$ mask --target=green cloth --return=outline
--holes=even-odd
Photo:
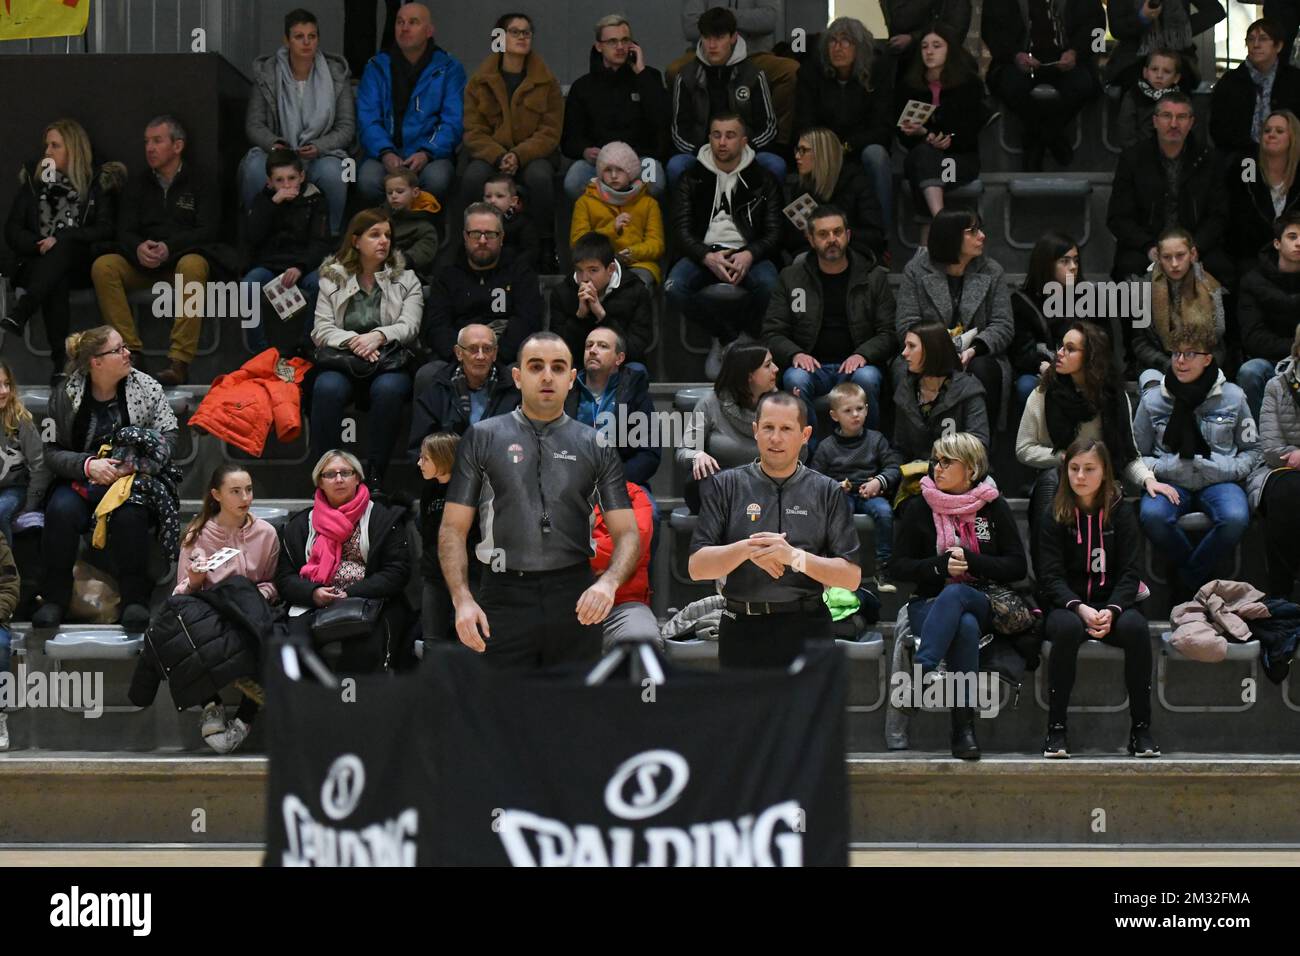
[[[379,327],[381,322],[382,291],[377,281],[369,293],[361,286],[357,293],[349,299],[344,315],[343,326],[347,331],[364,333]]]
[[[822,596],[831,613],[833,622],[838,622],[855,614],[860,608],[860,602],[855,593],[846,589],[835,587],[825,588]]]

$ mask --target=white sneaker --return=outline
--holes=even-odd
[[[246,739],[252,727],[240,718],[236,718],[227,725],[225,732],[206,739],[210,746],[219,754],[229,754],[236,750]]]
[[[705,361],[705,377],[711,381],[716,380],[720,372],[722,359],[723,348],[718,338],[712,339],[712,345]]]
[[[220,703],[210,702],[203,707],[201,723],[201,735],[205,740],[224,733],[227,728],[227,723],[224,708]]]
[[[9,734],[7,726],[7,714],[0,713],[0,751],[8,751],[10,744]]]

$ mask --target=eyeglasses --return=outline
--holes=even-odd
[[[497,345],[485,345],[463,346],[456,342],[455,348],[464,353],[474,356],[489,356],[497,352]]]
[[[1065,344],[1059,345],[1057,351],[1067,354],[1073,354],[1082,353],[1084,349],[1076,346]]]
[[[957,460],[945,457],[931,458],[931,464],[940,469],[946,469],[959,462]]]
[[[478,242],[497,238],[501,236],[501,232],[492,230],[465,230],[466,237],[473,241]]]
[[[620,38],[612,38],[599,41],[601,45],[616,46],[628,46],[633,45],[635,41],[629,37],[622,37]]]
[[[126,345],[124,344],[115,348],[99,353],[95,353],[93,357],[105,357],[109,355],[118,355],[123,353],[129,351]]]
[[[813,148],[809,146],[806,146],[802,145],[797,146],[794,151],[795,155],[800,156],[808,154],[813,152]]]
[[[1171,358],[1175,360],[1191,360],[1197,357],[1207,356],[1212,353],[1200,351],[1172,351]]]
[[[985,235],[984,231],[980,225],[974,225],[976,226],[971,226],[963,230],[964,234],[972,236],[979,235]]]
[[[856,45],[854,40],[849,36],[842,34],[837,34],[830,37],[828,41],[830,45],[839,45],[852,47]]]
[[[348,480],[355,476],[356,472],[352,468],[321,472],[321,478],[331,481],[336,480]]]
[[[530,29],[508,28],[506,33],[513,38],[524,39],[531,38],[534,32]]]
[[[1191,121],[1193,115],[1189,113],[1174,113],[1167,111],[1160,111],[1155,114],[1157,118],[1168,121],[1187,122]]]

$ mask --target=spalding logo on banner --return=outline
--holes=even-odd
[[[415,867],[417,858],[418,811],[414,808],[405,809],[393,818],[368,825],[359,830],[342,829],[314,820],[306,805],[295,794],[286,794],[282,802],[282,811],[288,847],[282,855],[281,863],[285,866],[326,866],[341,867],[398,866]],[[329,768],[320,793],[320,807],[331,820],[341,822],[351,815],[360,802],[366,779],[364,763],[356,754],[345,754],[338,757]]]
[[[685,827],[613,827],[603,831],[595,824],[569,824],[515,808],[502,810],[493,824],[512,866],[544,866],[802,866],[803,857],[804,810],[791,799],[737,819],[703,822]],[[691,778],[687,760],[676,752],[661,749],[643,752],[623,762],[615,771],[604,791],[605,805],[612,815],[630,821],[648,820],[670,808],[684,792]]]

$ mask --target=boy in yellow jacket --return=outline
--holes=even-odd
[[[636,152],[626,143],[616,141],[603,146],[597,157],[597,177],[592,179],[583,195],[576,201],[573,212],[570,244],[589,232],[597,232],[609,238],[622,262],[650,288],[662,279],[659,262],[665,251],[662,215],[658,202],[649,194],[641,177],[641,164]]]

